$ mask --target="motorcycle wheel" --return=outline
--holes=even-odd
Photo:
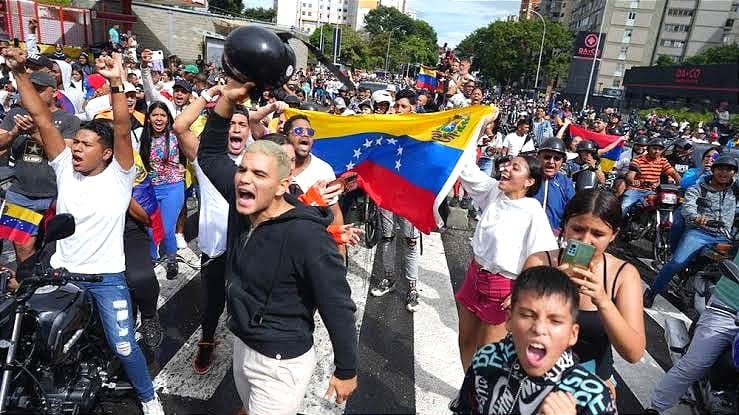
[[[660,268],[669,261],[671,254],[669,244],[669,230],[660,229],[659,225],[655,225],[654,232],[654,239],[652,245],[652,253],[653,255],[655,268]]]
[[[366,203],[365,220],[364,227],[365,233],[362,240],[363,244],[366,248],[373,248],[380,240],[382,233],[382,219],[377,205],[367,197],[368,199]]]

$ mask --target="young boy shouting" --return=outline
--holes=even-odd
[[[615,407],[608,389],[600,379],[577,364],[570,349],[577,341],[579,327],[576,322],[579,300],[578,288],[564,273],[554,268],[542,266],[528,269],[519,275],[511,295],[511,309],[506,325],[510,334],[500,342],[488,344],[477,351],[468,370],[458,397],[449,405],[454,414],[466,414],[575,415],[615,414]]]

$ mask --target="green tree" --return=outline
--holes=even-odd
[[[340,54],[337,61],[354,68],[365,68],[369,66],[371,62],[366,34],[354,31],[350,26],[341,26],[341,37]],[[334,26],[329,24],[322,25],[323,33],[323,43],[324,53],[329,59],[333,59],[333,50],[332,50],[334,30]],[[311,35],[309,39],[310,43],[320,48],[321,28],[319,26]]]
[[[210,12],[222,14],[227,13],[240,15],[244,7],[242,0],[210,0],[208,3],[208,7]]]
[[[409,17],[395,8],[381,6],[369,12],[365,17],[365,29],[368,35],[370,57],[366,61],[374,66],[384,68],[386,54],[388,54],[388,40],[390,45],[389,54],[389,69],[394,70],[399,69],[405,64],[435,64],[437,59],[437,34],[431,25],[426,21]]]
[[[397,8],[380,6],[368,12],[365,18],[365,30],[372,35],[376,35],[394,30],[399,33],[404,37],[414,32],[417,28],[412,18],[400,12]]]
[[[667,55],[659,55],[657,60],[655,61],[655,65],[658,66],[669,66],[674,65],[676,64],[672,57],[671,57]]]
[[[261,21],[269,22],[273,22],[276,17],[276,10],[273,8],[268,8],[270,9],[260,7],[256,8],[247,8],[243,10],[243,16],[250,19]]]
[[[686,59],[683,63],[693,65],[718,64],[727,63],[737,63],[739,60],[739,45],[735,44],[730,45],[724,45],[707,49],[701,53]]]
[[[516,84],[533,88],[537,67],[543,28],[541,20],[523,20],[521,21],[498,21],[490,23],[487,27],[477,29],[460,42],[456,50],[460,56],[473,58],[473,70],[479,70],[484,77],[506,85]],[[546,81],[566,77],[569,70],[569,63],[572,50],[573,34],[559,23],[547,22],[541,65],[539,87],[546,85]]]

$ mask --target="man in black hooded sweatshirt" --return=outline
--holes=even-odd
[[[303,205],[287,192],[291,181],[289,158],[279,146],[269,141],[259,141],[247,147],[241,165],[235,165],[227,156],[228,129],[234,105],[244,99],[253,84],[249,83],[242,85],[230,80],[205,126],[197,157],[202,170],[230,205],[226,258],[227,299],[230,329],[235,335],[233,365],[236,386],[248,414],[295,414],[302,401],[316,362],[313,346],[314,314],[318,310],[328,330],[334,350],[335,369],[326,396],[329,400],[335,394],[337,403],[343,403],[356,387],[357,346],[354,314],[356,307],[351,299],[344,264],[336,245],[325,229],[333,220],[330,210]]]

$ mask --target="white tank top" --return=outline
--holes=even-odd
[[[228,203],[203,172],[196,159],[193,164],[198,182],[200,194],[198,245],[200,250],[211,258],[215,258],[223,254],[226,250],[227,238],[227,230],[229,207]],[[235,157],[229,154],[234,163],[238,163],[241,157]]]

